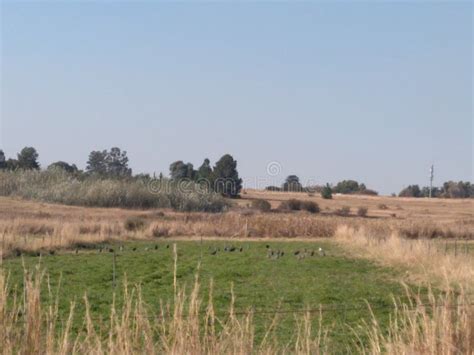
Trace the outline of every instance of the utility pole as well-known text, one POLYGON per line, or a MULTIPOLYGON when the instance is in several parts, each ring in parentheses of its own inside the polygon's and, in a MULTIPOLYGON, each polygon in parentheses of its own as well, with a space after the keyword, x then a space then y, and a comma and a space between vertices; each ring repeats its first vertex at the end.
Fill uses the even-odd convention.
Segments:
POLYGON ((433 181, 434 177, 434 165, 431 165, 430 172, 430 183, 429 194, 429 198, 432 198, 433 181))

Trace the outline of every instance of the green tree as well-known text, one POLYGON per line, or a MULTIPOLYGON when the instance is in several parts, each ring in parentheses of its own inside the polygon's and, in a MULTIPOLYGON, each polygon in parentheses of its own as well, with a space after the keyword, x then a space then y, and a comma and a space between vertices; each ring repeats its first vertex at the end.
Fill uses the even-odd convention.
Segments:
POLYGON ((409 185, 409 186, 405 188, 399 193, 399 197, 421 197, 421 190, 419 186, 420 185, 409 185))
POLYGON ((3 150, 0 150, 0 170, 3 170, 7 168, 6 158, 4 153, 3 150))
POLYGON ((87 163, 86 170, 89 173, 94 175, 105 176, 107 173, 107 164, 106 160, 107 156, 107 152, 108 151, 105 150, 101 151, 93 151, 89 154, 89 158, 87 163))
POLYGON ((185 163, 182 161, 176 161, 171 164, 170 165, 170 176, 172 180, 179 180, 186 179, 195 180, 197 172, 194 169, 193 164, 189 163, 185 163))
POLYGON ((328 182, 322 189, 321 192, 321 197, 324 199, 332 199, 332 189, 328 182))
POLYGON ((301 184, 298 176, 294 175, 289 175, 282 186, 283 191, 299 192, 303 191, 303 188, 301 184))
POLYGON ((360 187, 358 182, 353 180, 344 180, 340 182, 333 188, 334 193, 349 194, 356 193, 362 190, 362 189, 366 189, 365 185, 363 183, 360 187))
POLYGON ((35 148, 31 147, 26 147, 21 150, 21 151, 17 156, 18 166, 20 169, 31 170, 36 170, 40 168, 40 166, 38 162, 38 158, 39 156, 35 148))
POLYGON ((76 165, 74 164, 71 165, 66 162, 62 161, 58 161, 51 164, 47 167, 47 170, 63 170, 66 172, 70 173, 74 173, 78 172, 78 169, 76 165))
POLYGON ((176 180, 180 180, 186 178, 188 174, 188 165, 186 164, 182 161, 176 161, 172 163, 171 163, 169 168, 170 172, 170 175, 171 179, 176 180))
POLYGON ((215 191, 220 193, 225 196, 234 198, 238 196, 242 188, 242 179, 240 179, 237 169, 237 161, 233 159, 232 155, 226 154, 217 162, 213 170, 214 182, 213 186, 215 191))
POLYGON ((19 167, 18 160, 16 159, 9 158, 6 162, 6 169, 9 170, 14 170, 19 169, 19 167))
POLYGON ((213 172, 210 164, 210 160, 206 158, 203 163, 199 168, 197 172, 197 179, 200 180, 211 181, 213 172))
POLYGON ((442 196, 448 198, 466 198, 473 197, 474 189, 474 185, 469 182, 465 182, 461 181, 457 182, 452 181, 448 181, 443 184, 442 192, 442 196))
POLYGON ((106 155, 105 160, 107 175, 113 177, 128 177, 132 175, 132 171, 128 166, 128 159, 126 151, 121 151, 121 149, 117 147, 113 147, 106 155))

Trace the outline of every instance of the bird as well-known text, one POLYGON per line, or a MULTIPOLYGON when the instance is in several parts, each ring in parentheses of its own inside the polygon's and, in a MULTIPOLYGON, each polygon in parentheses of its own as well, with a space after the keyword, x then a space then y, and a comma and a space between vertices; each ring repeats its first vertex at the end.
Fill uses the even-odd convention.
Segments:
POLYGON ((137 249, 138 248, 134 247, 133 246, 132 251, 136 251, 137 249))
POLYGON ((268 249, 267 253, 267 257, 270 258, 273 256, 273 251, 270 249, 268 249))
POLYGON ((145 251, 149 251, 149 247, 145 247, 144 251, 145 249, 145 251))
POLYGON ((55 256, 55 250, 51 250, 50 249, 49 254, 53 256, 54 254, 55 256))
POLYGON ((122 244, 119 248, 120 251, 123 251, 124 249, 124 248, 122 244))
POLYGON ((233 246, 231 246, 228 251, 231 252, 235 251, 237 249, 233 246))
POLYGON ((75 250, 75 254, 78 254, 79 250, 77 247, 75 250))
POLYGON ((243 252, 243 247, 240 247, 239 250, 241 252, 243 252))
POLYGON ((314 256, 315 253, 314 250, 312 250, 310 255, 313 256, 314 256))
POLYGON ((300 254, 300 251, 298 250, 294 252, 294 255, 297 256, 300 254))
POLYGON ((321 256, 325 256, 326 254, 324 250, 320 247, 319 250, 319 255, 321 256))
POLYGON ((108 250, 111 254, 112 252, 113 254, 114 250, 113 248, 109 248, 108 250))
POLYGON ((212 251, 211 250, 211 255, 216 255, 217 253, 217 249, 216 249, 212 251))
POLYGON ((268 250, 270 247, 270 245, 267 244, 266 247, 268 250))
POLYGON ((16 250, 16 255, 17 257, 21 256, 21 251, 20 250, 16 250))
POLYGON ((170 246, 169 245, 168 243, 166 247, 168 250, 170 246))
POLYGON ((155 245, 154 248, 156 250, 158 250, 158 245, 155 245))

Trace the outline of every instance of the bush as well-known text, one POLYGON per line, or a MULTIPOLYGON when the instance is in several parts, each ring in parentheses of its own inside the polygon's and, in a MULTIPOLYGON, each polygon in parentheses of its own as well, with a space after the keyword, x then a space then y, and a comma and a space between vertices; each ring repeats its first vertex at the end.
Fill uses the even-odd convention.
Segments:
POLYGON ((332 190, 328 183, 326 186, 322 188, 321 193, 321 197, 324 199, 332 199, 332 190))
POLYGON ((152 236, 156 238, 164 237, 168 237, 169 235, 169 230, 168 228, 156 225, 154 226, 152 226, 151 231, 152 236))
POLYGON ((137 231, 143 229, 145 225, 145 221, 144 218, 137 216, 132 216, 127 218, 124 222, 124 228, 128 231, 137 231))
POLYGON ((368 212, 368 208, 366 207, 359 207, 357 211, 357 215, 360 217, 366 217, 368 212))
POLYGON ((274 191, 278 192, 281 191, 281 188, 276 186, 268 186, 264 189, 267 191, 274 191))
POLYGON ((311 213, 319 213, 320 211, 319 205, 316 202, 312 201, 303 201, 301 204, 301 209, 305 210, 311 213))
POLYGON ((351 210, 349 206, 344 206, 334 212, 337 214, 337 215, 346 217, 350 215, 351 210))
POLYGON ((363 189, 365 190, 361 190, 356 194, 363 195, 374 196, 378 196, 378 192, 374 190, 370 189, 363 189))
POLYGON ((258 210, 262 212, 269 212, 271 209, 271 204, 267 201, 262 199, 258 199, 256 200, 252 200, 251 205, 252 208, 256 210, 258 210))
POLYGON ((289 199, 291 200, 284 201, 280 203, 279 209, 284 210, 292 211, 296 211, 301 210, 302 202, 302 201, 295 199, 289 199))

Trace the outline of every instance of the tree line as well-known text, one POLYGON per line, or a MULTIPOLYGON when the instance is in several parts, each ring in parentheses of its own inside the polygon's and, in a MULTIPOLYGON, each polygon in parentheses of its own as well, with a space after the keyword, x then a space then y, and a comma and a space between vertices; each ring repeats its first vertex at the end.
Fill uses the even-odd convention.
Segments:
MULTIPOLYGON (((448 198, 474 198, 474 185, 469 182, 459 181, 458 182, 452 181, 447 181, 440 187, 433 187, 431 193, 431 197, 448 198)), ((426 186, 421 188, 419 185, 410 185, 405 188, 399 193, 399 197, 413 197, 417 198, 426 197, 430 197, 430 188, 426 186)))
MULTIPOLYGON (((184 180, 197 183, 210 190, 221 194, 228 197, 238 197, 242 188, 242 179, 240 179, 237 169, 237 162, 230 154, 226 154, 218 160, 216 164, 212 167, 209 159, 206 158, 198 170, 194 170, 193 164, 180 161, 173 162, 169 168, 169 173, 171 180, 176 182, 184 180)), ((85 171, 78 169, 76 165, 61 161, 55 162, 47 166, 46 170, 60 170, 81 177, 91 176, 101 178, 132 178, 145 180, 155 178, 147 174, 138 174, 133 177, 132 170, 129 166, 129 159, 126 152, 117 147, 114 147, 109 150, 102 150, 92 151, 89 155, 87 162, 85 171)), ((16 158, 12 158, 6 159, 4 152, 0 149, 0 170, 39 170, 41 167, 39 161, 39 155, 36 149, 32 147, 25 147, 17 154, 16 158)), ((163 174, 160 173, 159 178, 163 180, 163 174)))
MULTIPOLYGON (((237 170, 237 161, 229 154, 224 154, 213 167, 207 157, 196 171, 191 163, 185 163, 181 160, 171 163, 169 169, 169 176, 172 181, 188 181, 197 183, 210 190, 228 197, 238 197, 242 188, 242 181, 237 170)), ((129 159, 126 151, 114 146, 109 150, 102 150, 92 151, 89 155, 85 171, 80 170, 76 165, 61 161, 57 161, 47 166, 46 170, 60 170, 81 177, 92 176, 102 178, 120 178, 153 179, 149 174, 142 174, 132 175, 132 170, 129 166, 129 159)), ((281 186, 269 186, 265 188, 270 191, 275 191, 321 193, 323 198, 331 198, 333 193, 352 194, 377 195, 376 191, 367 188, 365 184, 352 180, 344 180, 334 185, 312 186, 304 187, 301 183, 299 177, 295 175, 289 175, 281 186)), ((0 170, 37 170, 41 168, 39 161, 39 155, 35 147, 24 147, 15 158, 6 159, 4 152, 0 149, 0 170)), ((457 182, 449 181, 438 187, 433 187, 431 196, 443 198, 474 198, 474 184, 462 181, 457 182)), ((417 185, 409 185, 397 195, 401 197, 429 197, 429 187, 421 187, 417 185)), ((159 178, 164 178, 161 172, 159 178)))
POLYGON ((332 198, 332 193, 351 194, 378 195, 378 192, 374 190, 368 189, 364 183, 360 183, 354 180, 344 180, 334 185, 327 184, 325 185, 303 186, 300 181, 299 177, 295 175, 289 175, 285 180, 281 187, 271 186, 266 187, 266 190, 273 191, 296 192, 321 193, 324 198, 332 198))

